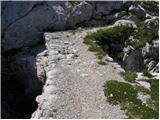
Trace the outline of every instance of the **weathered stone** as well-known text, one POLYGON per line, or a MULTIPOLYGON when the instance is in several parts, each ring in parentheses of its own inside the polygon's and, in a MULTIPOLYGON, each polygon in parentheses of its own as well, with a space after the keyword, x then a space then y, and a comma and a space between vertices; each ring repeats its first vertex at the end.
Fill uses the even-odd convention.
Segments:
POLYGON ((153 45, 149 45, 148 42, 144 48, 143 46, 142 53, 143 57, 145 58, 149 57, 153 59, 158 60, 159 56, 159 44, 158 40, 156 41, 155 42, 154 40, 153 45))
MULTIPOLYGON (((157 63, 155 67, 151 70, 151 72, 158 73, 159 73, 159 63, 157 63)), ((157 79, 159 79, 158 77, 157 79)))
POLYGON ((157 61, 151 60, 153 61, 150 61, 147 67, 148 67, 148 70, 152 70, 157 64, 157 61))
POLYGON ((123 52, 127 54, 131 53, 134 49, 133 47, 129 45, 130 46, 125 47, 123 50, 123 52))
MULTIPOLYGON (((2 48, 6 51, 14 48, 18 48, 34 45, 41 40, 39 39, 42 38, 42 31, 46 31, 50 29, 55 30, 63 30, 66 23, 66 17, 64 9, 59 5, 54 6, 38 5, 37 6, 33 8, 31 12, 30 12, 26 15, 12 24, 5 32, 4 40, 2 42, 2 48)), ((2 22, 4 18, 2 18, 2 22)))
POLYGON ((158 29, 159 27, 159 17, 155 16, 149 19, 146 19, 144 22, 148 28, 154 28, 158 29))
POLYGON ((119 20, 117 21, 116 21, 114 25, 117 26, 122 25, 126 25, 130 27, 137 28, 137 27, 134 21, 128 20, 119 20))
POLYGON ((33 8, 36 4, 40 4, 43 2, 41 1, 37 1, 29 2, 25 1, 23 2, 15 1, 11 1, 9 2, 3 1, 2 4, 4 6, 2 10, 3 10, 2 19, 2 25, 1 23, 2 32, 3 32, 12 24, 16 21, 22 18, 31 12, 33 8))
POLYGON ((88 21, 92 15, 92 6, 86 2, 81 2, 81 3, 73 7, 71 12, 68 14, 68 18, 66 26, 69 27, 74 27, 75 25, 84 21, 88 21))
POLYGON ((145 18, 146 12, 146 10, 140 5, 131 5, 128 10, 130 10, 128 11, 135 15, 139 18, 141 19, 145 18))
POLYGON ((126 11, 122 11, 120 12, 115 13, 114 18, 115 16, 115 19, 121 18, 122 17, 128 13, 126 11))
POLYGON ((129 53, 131 54, 125 54, 123 58, 123 61, 126 69, 128 70, 137 71, 137 72, 143 70, 144 68, 143 58, 141 52, 142 51, 138 49, 136 50, 135 50, 131 52, 129 53))
MULTIPOLYGON (((145 94, 141 92, 139 93, 138 94, 138 99, 139 99, 145 104, 148 102, 151 96, 149 95, 145 95, 145 94)), ((148 87, 148 86, 147 85, 147 87, 148 87)))
POLYGON ((136 17, 137 16, 130 14, 132 15, 126 15, 121 18, 121 19, 134 21, 135 23, 140 21, 140 19, 136 17))
POLYGON ((122 9, 123 3, 122 1, 111 1, 113 2, 107 1, 109 2, 97 2, 96 7, 96 14, 103 14, 107 15, 108 14, 114 10, 118 10, 122 9))

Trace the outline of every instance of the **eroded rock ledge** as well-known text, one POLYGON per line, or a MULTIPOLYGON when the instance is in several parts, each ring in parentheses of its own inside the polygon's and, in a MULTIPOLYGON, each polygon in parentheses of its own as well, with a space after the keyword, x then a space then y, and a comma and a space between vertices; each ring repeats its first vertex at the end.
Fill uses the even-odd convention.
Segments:
MULTIPOLYGON (((80 2, 54 1, 35 1, 29 2, 3 1, 1 2, 2 6, 2 46, 2 83, 12 86, 11 90, 17 85, 11 85, 14 80, 18 85, 23 86, 22 92, 20 96, 16 99, 23 97, 32 101, 36 108, 29 108, 32 112, 21 113, 20 108, 17 112, 11 104, 14 104, 14 100, 10 103, 5 99, 11 99, 6 96, 5 88, 4 93, 2 105, 4 112, 2 112, 2 118, 30 118, 32 113, 37 108, 37 103, 35 104, 35 100, 36 96, 41 94, 44 83, 45 85, 46 77, 47 66, 54 66, 53 62, 48 64, 48 60, 47 56, 50 51, 46 51, 44 38, 43 37, 43 33, 47 31, 52 31, 52 32, 64 30, 69 29, 73 29, 79 27, 86 27, 101 26, 110 24, 120 19, 127 20, 134 22, 145 21, 151 27, 158 27, 158 4, 152 5, 152 9, 142 2, 138 3, 130 2, 115 1, 103 2, 80 2)), ((146 63, 152 70, 153 64, 159 64, 152 61, 153 57, 158 55, 153 55, 159 46, 157 46, 157 41, 155 41, 154 45, 146 45, 143 49, 143 56, 147 58, 146 63)), ((60 55, 58 59, 64 56, 60 55)), ((72 55, 67 57, 73 57, 72 55)), ((86 76, 84 73, 82 76, 86 76)), ((19 88, 16 89, 18 92, 19 88)))

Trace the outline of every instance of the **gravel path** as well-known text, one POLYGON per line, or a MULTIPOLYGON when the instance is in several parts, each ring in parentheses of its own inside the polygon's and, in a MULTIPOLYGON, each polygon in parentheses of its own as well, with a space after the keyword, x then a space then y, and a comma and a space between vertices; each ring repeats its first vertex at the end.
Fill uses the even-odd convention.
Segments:
POLYGON ((125 112, 121 110, 119 106, 113 106, 108 103, 104 95, 103 88, 104 83, 108 80, 113 79, 123 81, 122 77, 119 74, 119 72, 124 70, 117 64, 110 61, 107 65, 100 65, 96 62, 98 61, 93 52, 88 51, 88 47, 83 42, 83 37, 90 32, 95 31, 100 28, 93 28, 91 29, 79 30, 74 33, 73 31, 60 32, 50 33, 45 33, 46 44, 48 51, 48 67, 46 68, 47 74, 47 78, 46 83, 43 89, 43 94, 37 97, 37 100, 39 104, 38 110, 33 113, 32 118, 62 118, 60 119, 67 118, 65 119, 77 118, 81 119, 82 118, 86 119, 89 118, 126 118, 125 112))

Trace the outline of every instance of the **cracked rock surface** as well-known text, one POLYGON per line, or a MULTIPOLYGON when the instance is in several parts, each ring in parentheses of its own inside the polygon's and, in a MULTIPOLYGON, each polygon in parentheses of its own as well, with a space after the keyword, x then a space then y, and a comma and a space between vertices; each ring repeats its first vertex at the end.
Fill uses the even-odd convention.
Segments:
POLYGON ((83 43, 83 39, 87 33, 95 31, 100 28, 92 28, 94 29, 79 30, 75 33, 70 32, 72 31, 49 33, 45 33, 45 37, 48 54, 48 65, 46 69, 46 83, 43 88, 43 93, 37 97, 37 101, 39 105, 38 109, 32 114, 32 118, 62 118, 60 119, 67 118, 107 118, 126 118, 125 111, 120 110, 120 106, 113 106, 108 103, 104 95, 103 88, 104 83, 108 80, 113 79, 117 79, 123 81, 122 77, 117 73, 124 70, 116 64, 111 62, 104 66, 98 64, 97 59, 93 53, 88 51, 88 47, 83 43))

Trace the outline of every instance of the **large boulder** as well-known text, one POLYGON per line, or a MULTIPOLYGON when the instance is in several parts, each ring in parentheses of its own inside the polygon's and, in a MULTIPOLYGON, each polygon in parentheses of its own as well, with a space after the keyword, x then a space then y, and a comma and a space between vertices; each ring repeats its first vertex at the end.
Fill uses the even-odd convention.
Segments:
MULTIPOLYGON (((4 38, 2 41, 2 47, 4 51, 5 51, 16 48, 20 48, 26 46, 30 46, 35 45, 38 41, 39 43, 41 36, 42 38, 42 32, 45 31, 52 29, 53 30, 61 30, 65 29, 66 20, 67 18, 65 12, 65 11, 61 5, 57 4, 53 4, 54 2, 50 5, 45 4, 43 5, 34 5, 34 7, 30 8, 32 5, 34 3, 30 2, 28 3, 33 3, 30 5, 28 5, 29 12, 26 13, 28 14, 25 14, 12 23, 5 32, 4 37, 4 38)), ((3 16, 2 21, 5 21, 6 18, 5 15, 7 15, 7 12, 4 11, 4 17, 3 16)), ((13 9, 17 9, 17 12, 21 12, 20 9, 21 7, 19 9, 14 6, 13 9)), ((6 11, 9 9, 12 9, 10 8, 6 8, 6 11)), ((15 16, 13 15, 15 14, 11 15, 9 16, 15 16)), ((12 2, 15 4, 17 3, 12 2)), ((20 5, 17 7, 22 6, 20 5)), ((21 4, 21 3, 22 2, 18 3, 21 4)))
POLYGON ((35 5, 38 4, 43 3, 39 1, 28 2, 26 1, 22 2, 18 1, 4 1, 0 4, 2 4, 2 24, 1 24, 2 26, 1 27, 2 33, 12 24, 19 19, 20 19, 30 13, 35 5))
POLYGON ((90 19, 92 15, 92 5, 88 4, 90 3, 85 2, 81 2, 81 3, 75 6, 73 6, 72 10, 71 10, 69 14, 68 12, 68 20, 66 26, 69 27, 74 27, 75 25, 84 21, 86 21, 90 20, 90 19))
POLYGON ((123 58, 123 62, 126 70, 130 70, 139 72, 143 70, 144 69, 144 65, 143 58, 141 53, 141 49, 136 49, 138 50, 133 50, 130 52, 128 53, 130 54, 126 53, 125 54, 123 58))

